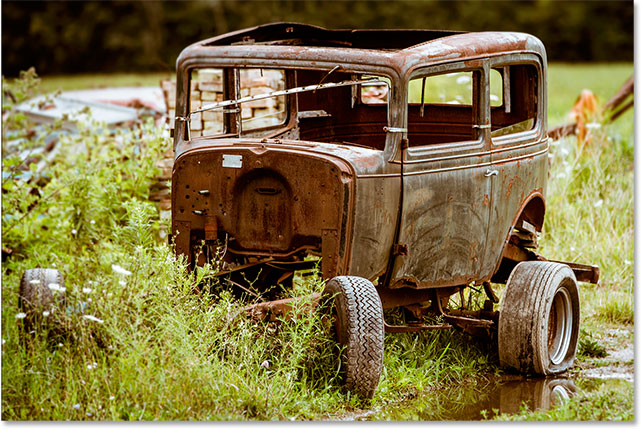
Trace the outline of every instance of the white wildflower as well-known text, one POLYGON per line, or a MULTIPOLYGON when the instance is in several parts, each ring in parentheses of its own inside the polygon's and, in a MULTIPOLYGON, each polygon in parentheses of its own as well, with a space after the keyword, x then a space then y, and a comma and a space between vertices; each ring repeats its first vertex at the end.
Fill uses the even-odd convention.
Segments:
POLYGON ((87 417, 92 417, 92 413, 88 412, 86 414, 87 417))
POLYGON ((50 314, 50 312, 48 311, 43 311, 42 314, 44 317, 48 317, 50 314))
POLYGON ((74 235, 78 234, 77 233, 77 230, 76 229, 72 229, 71 233, 74 235))
POLYGON ((104 323, 104 321, 92 315, 83 315, 83 318, 88 319, 86 320, 94 321, 98 323, 104 323))
POLYGON ((55 292, 64 292, 65 290, 65 288, 60 286, 58 283, 52 283, 48 284, 48 286, 49 289, 55 292))
POLYGON ((271 367, 271 364, 269 360, 266 360, 261 363, 261 367, 268 369, 271 367))
POLYGON ((96 223, 95 220, 91 220, 90 223, 92 225, 94 225, 96 223))
POLYGON ((120 280, 119 283, 119 285, 124 287, 125 285, 126 287, 126 282, 124 280, 120 280))
POLYGON ((91 363, 87 365, 87 369, 90 370, 97 368, 97 364, 98 363, 95 362, 91 363))
POLYGON ((40 284, 40 280, 36 279, 31 280, 29 283, 32 284, 40 284))
POLYGON ((598 201, 594 203, 594 207, 597 208, 603 205, 603 200, 599 199, 601 200, 598 200, 598 201))
POLYGON ((74 404, 73 407, 74 409, 79 410, 80 408, 80 404, 76 403, 78 404, 74 404))
POLYGON ((576 247, 571 246, 570 249, 573 253, 576 249, 574 248, 576 247))
POLYGON ((83 287, 82 292, 88 294, 92 292, 92 289, 90 288, 84 288, 83 287))
POLYGON ((63 343, 58 343, 58 347, 63 347, 64 346, 63 343))
POLYGON ((131 275, 132 273, 129 271, 118 265, 114 264, 112 264, 112 270, 117 273, 120 274, 127 276, 131 275))
POLYGON ((20 312, 15 315, 16 320, 17 319, 23 319, 27 316, 26 313, 22 312, 20 312))
POLYGON ((5 339, 2 339, 2 345, 4 345, 6 341, 5 339))
POLYGON ((115 396, 111 396, 110 395, 109 400, 114 400, 115 398, 115 396))
POLYGON ((624 259, 624 264, 627 265, 632 265, 632 261, 626 259, 625 261, 624 259))

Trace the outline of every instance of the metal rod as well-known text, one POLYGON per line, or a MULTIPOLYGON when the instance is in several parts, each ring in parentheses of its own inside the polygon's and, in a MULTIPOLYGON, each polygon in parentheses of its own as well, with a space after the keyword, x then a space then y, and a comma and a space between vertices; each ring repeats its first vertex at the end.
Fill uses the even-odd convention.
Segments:
POLYGON ((332 83, 319 84, 293 88, 285 90, 276 91, 264 94, 260 94, 252 96, 243 97, 236 100, 228 100, 205 105, 200 108, 189 113, 189 117, 193 114, 239 104, 278 96, 317 90, 331 88, 353 85, 376 82, 386 82, 376 79, 372 79, 368 80, 355 80, 332 83))

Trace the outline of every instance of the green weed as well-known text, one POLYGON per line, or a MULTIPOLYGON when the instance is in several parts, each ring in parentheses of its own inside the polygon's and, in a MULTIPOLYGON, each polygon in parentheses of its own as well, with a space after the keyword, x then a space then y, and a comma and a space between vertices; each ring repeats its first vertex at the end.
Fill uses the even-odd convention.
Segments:
POLYGON ((607 356, 607 353, 605 347, 599 343, 600 342, 596 339, 589 333, 584 330, 581 330, 579 341, 578 352, 578 356, 589 357, 594 357, 601 358, 607 356))
POLYGON ((597 314, 599 319, 610 323, 630 325, 634 324, 634 306, 633 299, 634 299, 632 291, 627 291, 624 293, 620 293, 614 292, 607 295, 603 303, 599 303, 597 314))

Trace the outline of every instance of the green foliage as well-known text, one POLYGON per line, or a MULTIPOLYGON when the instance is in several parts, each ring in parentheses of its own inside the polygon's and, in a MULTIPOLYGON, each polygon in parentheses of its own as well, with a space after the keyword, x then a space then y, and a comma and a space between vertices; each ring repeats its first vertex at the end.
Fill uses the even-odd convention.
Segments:
POLYGON ((581 334, 579 338, 578 355, 585 357, 592 357, 601 358, 607 356, 607 352, 604 346, 600 344, 598 340, 596 339, 589 333, 584 330, 581 330, 581 334))
POLYGON ((634 325, 634 299, 633 290, 630 289, 624 293, 619 293, 615 292, 606 296, 605 302, 600 304, 597 310, 598 318, 603 321, 617 324, 634 325))

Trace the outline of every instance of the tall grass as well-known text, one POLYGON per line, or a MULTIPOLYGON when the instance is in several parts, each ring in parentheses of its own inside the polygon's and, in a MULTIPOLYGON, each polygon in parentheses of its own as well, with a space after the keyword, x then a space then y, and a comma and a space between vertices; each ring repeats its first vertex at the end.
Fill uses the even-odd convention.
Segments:
MULTIPOLYGON (((7 420, 160 420, 313 419, 341 417, 347 411, 360 408, 402 407, 404 402, 421 394, 431 398, 422 407, 451 407, 441 394, 455 385, 468 386, 473 393, 481 375, 498 371, 494 345, 472 340, 456 331, 386 335, 384 371, 375 397, 370 403, 345 393, 340 386, 335 349, 320 319, 302 306, 296 309, 296 323, 256 323, 243 316, 244 303, 225 293, 214 297, 194 291, 194 273, 188 273, 183 260, 175 260, 172 247, 160 239, 159 230, 166 227, 147 198, 149 186, 157 173, 155 163, 169 141, 151 122, 142 122, 133 129, 111 132, 99 124, 85 124, 77 134, 60 133, 59 123, 38 132, 25 119, 11 110, 13 105, 37 92, 37 81, 32 74, 3 87, 14 95, 3 100, 3 148, 8 142, 30 152, 51 132, 59 133, 61 149, 54 163, 41 172, 20 170, 20 158, 3 151, 3 247, 13 250, 2 266, 2 419, 7 420), (23 332, 17 315, 19 278, 26 268, 55 267, 65 274, 67 301, 63 333, 40 326, 34 333, 23 332), (32 173, 41 186, 27 186, 20 178, 32 173)), ((600 264, 603 280, 596 286, 581 284, 585 321, 596 330, 600 321, 629 324, 633 317, 632 165, 633 149, 628 114, 616 124, 599 129, 590 145, 579 149, 572 137, 553 145, 546 217, 541 253, 550 258, 600 264)), ((321 280, 298 281, 292 294, 306 295, 323 290, 321 280)), ((411 411, 397 415, 410 419, 411 411)), ((564 98, 571 105, 573 92, 564 98)), ((208 276, 207 268, 197 275, 208 276)))
POLYGON ((548 194, 544 232, 541 238, 541 253, 549 258, 598 265, 602 273, 598 286, 583 284, 583 292, 596 298, 587 301, 586 314, 593 314, 605 311, 601 303, 618 296, 626 304, 624 308, 628 315, 624 317, 632 320, 632 303, 634 288, 634 235, 633 162, 634 156, 633 141, 616 134, 616 124, 594 130, 591 142, 583 146, 577 145, 576 138, 572 137, 551 143, 551 173, 548 185, 548 194))
MULTIPOLYGON (((465 337, 457 333, 389 336, 386 345, 386 369, 373 404, 343 392, 338 376, 336 348, 320 318, 302 305, 295 310, 296 323, 257 323, 244 316, 244 304, 226 292, 216 296, 196 292, 194 274, 187 271, 183 260, 176 260, 171 246, 159 239, 162 225, 155 207, 147 200, 149 185, 157 173, 155 162, 169 142, 151 122, 140 122, 134 129, 111 132, 99 123, 80 124, 78 134, 61 133, 59 124, 37 131, 12 110, 12 100, 6 100, 5 137, 26 151, 37 147, 43 135, 58 131, 60 152, 44 171, 30 171, 41 186, 26 184, 20 160, 14 153, 4 153, 3 246, 13 252, 3 265, 2 340, 2 417, 6 420, 165 420, 308 419, 340 415, 345 410, 399 401, 400 397, 465 378, 465 374, 491 367, 481 348, 467 346, 465 337), (39 325, 33 332, 24 332, 18 313, 18 285, 25 268, 55 267, 65 275, 67 300, 60 326, 39 325)), ((27 74, 19 83, 20 91, 7 84, 17 103, 37 90, 36 76, 27 74)), ((322 289, 323 283, 317 278, 297 283, 291 295, 307 296, 322 289)), ((196 273, 199 278, 207 278, 209 267, 196 273)))

